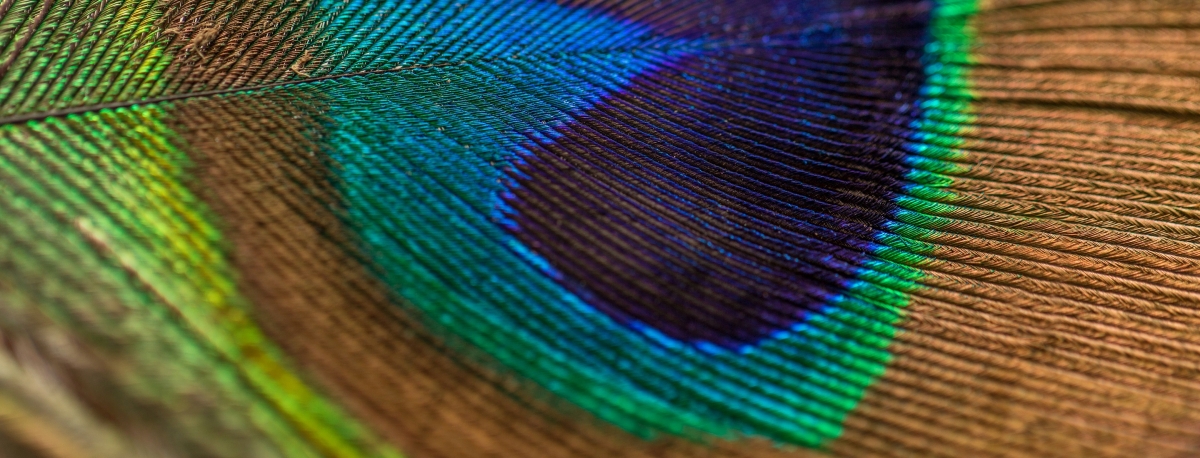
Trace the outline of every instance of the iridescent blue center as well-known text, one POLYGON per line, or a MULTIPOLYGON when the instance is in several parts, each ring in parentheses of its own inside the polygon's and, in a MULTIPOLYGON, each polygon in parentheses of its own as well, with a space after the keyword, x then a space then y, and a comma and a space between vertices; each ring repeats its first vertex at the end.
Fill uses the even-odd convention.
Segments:
MULTIPOLYGON (((841 27, 821 22, 746 29, 719 22, 686 31, 709 44, 643 73, 543 139, 525 143, 526 153, 511 174, 514 182, 505 196, 509 231, 542 260, 560 283, 616 320, 636 328, 651 327, 677 340, 735 349, 802 321, 854 282, 861 263, 869 257, 875 232, 892 212, 899 182, 907 171, 902 146, 923 79, 920 52, 926 38, 927 15, 901 9, 890 15, 843 17, 841 27)), ((739 12, 741 23, 762 24, 779 15, 804 16, 772 6, 739 12)))

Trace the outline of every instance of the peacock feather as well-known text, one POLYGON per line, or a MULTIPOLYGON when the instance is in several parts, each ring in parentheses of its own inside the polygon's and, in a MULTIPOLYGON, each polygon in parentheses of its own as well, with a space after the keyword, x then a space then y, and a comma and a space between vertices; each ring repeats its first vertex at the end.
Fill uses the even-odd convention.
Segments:
POLYGON ((0 457, 543 457, 1200 456, 1200 108, 1200 1, 1174 0, 0 0, 0 457))

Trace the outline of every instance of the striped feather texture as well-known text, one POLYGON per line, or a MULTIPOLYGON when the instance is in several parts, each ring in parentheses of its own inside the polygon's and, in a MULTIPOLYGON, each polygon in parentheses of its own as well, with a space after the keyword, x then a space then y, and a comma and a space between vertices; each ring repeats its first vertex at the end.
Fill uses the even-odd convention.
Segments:
POLYGON ((1200 456, 1200 266, 1200 65, 1200 4, 1192 0, 0 0, 0 457, 729 457, 1200 456))

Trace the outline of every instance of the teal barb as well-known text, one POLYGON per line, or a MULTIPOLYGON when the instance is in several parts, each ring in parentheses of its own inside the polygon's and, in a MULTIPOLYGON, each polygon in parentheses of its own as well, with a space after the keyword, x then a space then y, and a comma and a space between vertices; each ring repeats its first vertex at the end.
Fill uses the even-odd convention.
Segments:
MULTIPOLYGON (((276 9, 278 30, 199 28, 187 32, 192 45, 115 47, 94 62, 71 56, 75 47, 183 34, 189 7, 167 6, 130 16, 145 5, 95 9, 102 23, 133 16, 109 35, 65 47, 45 64, 80 76, 39 82, 34 58, 6 67, 0 107, 9 125, 0 159, 4 179, 41 200, 31 203, 8 194, 6 211, 77 228, 71 246, 110 250, 119 265, 86 256, 68 279, 84 283, 93 263, 126 303, 192 304, 154 315, 156 320, 186 322, 161 341, 227 366, 214 379, 235 403, 254 404, 252 423, 280 442, 309 439, 325 454, 353 456, 363 429, 290 372, 282 355, 250 322, 256 305, 242 297, 222 256, 224 237, 188 177, 184 153, 198 141, 164 120, 196 99, 251 105, 247 100, 304 99, 312 151, 338 198, 328 206, 352 239, 356 259, 389 290, 397 306, 453 349, 484 354, 484 361, 641 438, 679 436, 700 441, 758 436, 786 444, 820 448, 841 434, 843 423, 890 361, 888 346, 920 275, 922 225, 904 225, 943 183, 936 173, 954 141, 939 121, 965 116, 967 25, 975 2, 722 0, 665 2, 662 8, 612 2, 327 0, 276 9), (241 80, 220 73, 255 56, 219 54, 222 41, 269 35, 287 71, 264 70, 241 80), (94 172, 111 180, 98 184, 115 198, 80 197, 62 190, 90 180, 94 172), (58 135, 86 137, 85 146, 54 156, 45 139, 58 135), (137 199, 149 200, 162 221, 119 209, 137 199), (113 68, 140 60, 107 80, 82 70, 85 64, 113 68), (88 128, 115 122, 135 134, 88 128), (53 211, 40 211, 38 202, 61 202, 53 211), (187 338, 208 343, 184 348, 187 338)), ((48 12, 49 22, 89 17, 83 8, 48 12)), ((13 250, 24 275, 39 270, 33 254, 13 250)), ((22 244, 35 246, 36 230, 13 226, 22 244)), ((158 343, 138 330, 112 340, 158 343)), ((182 399, 190 392, 180 383, 162 389, 182 399)), ((0 22, 0 35, 27 25, 0 22)), ((283 454, 307 454, 298 444, 283 454)), ((29 47, 50 40, 41 32, 29 47)))
MULTIPOLYGON (((622 18, 599 8, 569 8, 546 3, 521 3, 498 13, 490 28, 471 28, 442 19, 438 4, 430 4, 422 22, 429 44, 393 66, 450 65, 318 83, 306 88, 330 98, 327 145, 345 195, 346 224, 357 233, 378 274, 428 326, 482 350, 509 369, 602 418, 648 438, 664 432, 692 437, 758 435, 789 443, 816 447, 840 435, 841 423, 889 361, 888 346, 916 273, 888 258, 917 256, 882 225, 904 193, 899 180, 908 169, 902 147, 906 123, 920 124, 921 61, 929 35, 929 5, 899 3, 884 18, 839 30, 833 6, 818 2, 729 2, 727 13, 762 29, 735 33, 622 18), (819 80, 818 70, 837 71, 848 52, 883 65, 873 85, 857 92, 819 80), (742 158, 741 167, 772 163, 794 172, 744 168, 741 180, 696 171, 719 156, 679 162, 661 161, 689 149, 742 158), (443 62, 427 56, 438 46, 477 40, 487 44, 444 53, 443 62), (597 177, 603 168, 635 168, 646 163, 643 175, 597 177), (607 115, 610 129, 630 128, 645 135, 623 141, 597 120, 607 115), (700 123, 728 122, 733 115, 726 138, 700 123), (585 158, 550 145, 569 145, 595 153, 585 158), (706 288, 706 281, 723 289, 689 297, 685 290, 706 288), (691 323, 717 320, 709 326, 679 327, 671 315, 691 323), (673 81, 681 86, 674 92, 644 88, 673 81), (639 110, 628 108, 641 99, 650 104, 639 110), (612 200, 623 193, 642 199, 612 200), (650 276, 641 290, 637 276, 650 276)), ((378 36, 353 38, 367 43, 408 43, 413 29, 381 22, 378 36)), ((421 9, 412 5, 372 5, 385 10, 421 9)), ((335 71, 359 70, 357 64, 341 64, 335 71)), ((352 56, 359 41, 345 40, 352 56)), ((458 8, 486 10, 468 1, 458 8)))

